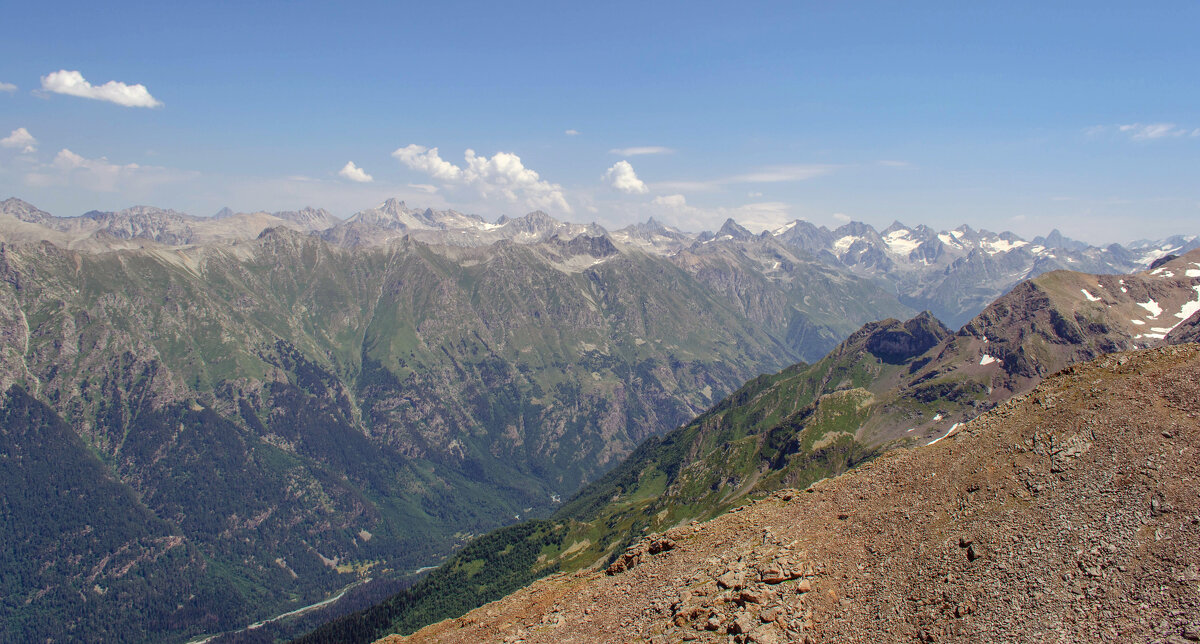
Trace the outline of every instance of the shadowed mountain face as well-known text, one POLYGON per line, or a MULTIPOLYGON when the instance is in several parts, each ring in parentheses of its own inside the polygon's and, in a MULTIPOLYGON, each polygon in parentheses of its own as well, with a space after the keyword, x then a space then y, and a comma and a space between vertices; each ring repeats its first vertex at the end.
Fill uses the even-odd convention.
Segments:
POLYGON ((814 365, 798 364, 773 375, 754 379, 684 427, 643 443, 629 458, 568 501, 550 520, 528 528, 540 545, 537 558, 490 568, 488 586, 473 585, 478 563, 496 554, 486 547, 507 548, 517 533, 500 532, 478 552, 462 553, 415 588, 352 619, 334 623, 314 633, 307 642, 364 641, 391 631, 407 632, 470 607, 494 599, 538 577, 557 571, 572 571, 614 561, 643 536, 715 516, 753 496, 788 487, 802 488, 871 460, 894 448, 934 444, 961 431, 964 424, 1016 395, 1029 391, 1051 373, 1109 352, 1162 345, 1161 325, 1180 324, 1200 303, 1200 272, 1189 274, 1200 260, 1198 250, 1148 272, 1112 277, 1059 271, 1025 282, 997 300, 955 334, 927 313, 904 322, 892 319, 866 324, 814 365), (367 633, 366 640, 346 639, 352 632, 367 633), (486 588, 464 597, 460 589, 486 588))

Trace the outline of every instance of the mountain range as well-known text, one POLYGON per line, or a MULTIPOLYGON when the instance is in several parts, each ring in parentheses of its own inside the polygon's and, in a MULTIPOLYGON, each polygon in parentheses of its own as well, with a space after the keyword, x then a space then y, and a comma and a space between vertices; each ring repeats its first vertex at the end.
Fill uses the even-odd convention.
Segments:
POLYGON ((714 515, 750 493, 833 474, 872 458, 893 441, 930 439, 1064 365, 1106 351, 1153 344, 1196 332, 1188 313, 1198 258, 1168 258, 1196 244, 1195 238, 1096 249, 1053 235, 1036 243, 962 229, 956 234, 895 227, 881 235, 861 223, 831 231, 801 223, 755 235, 730 220, 716 233, 688 234, 652 221, 611 232, 534 213, 493 223, 452 211, 413 210, 394 199, 342 221, 321 210, 198 217, 147 207, 59 218, 13 198, 0 203, 0 455, 5 465, 0 603, 6 639, 178 640, 232 629, 309 604, 368 578, 396 578, 439 561, 467 543, 461 563, 516 534, 545 542, 531 561, 513 560, 480 597, 529 581, 554 566, 569 570, 613 557, 641 531, 714 515), (956 334, 919 308, 935 302, 975 318, 956 334), (1025 283, 1005 271, 1021 266, 1032 275, 1060 264, 1096 266, 1113 276, 1052 272, 1025 283), (526 517, 552 516, 549 522, 518 525, 480 542, 473 537, 526 517), (978 298, 1021 284, 980 314, 978 298), (956 285, 970 285, 971 298, 951 297, 956 285))
POLYGON ((601 569, 619 573, 654 553, 653 537, 719 515, 747 501, 786 488, 805 488, 819 480, 840 474, 898 449, 932 445, 959 434, 981 415, 1034 388, 1044 378, 1067 367, 1111 353, 1186 342, 1200 320, 1200 253, 1198 249, 1146 272, 1110 277, 1059 270, 1025 282, 1000 298, 955 333, 926 313, 904 322, 895 319, 867 324, 816 364, 796 364, 776 374, 756 378, 682 428, 644 442, 629 458, 567 501, 549 520, 503 529, 463 551, 417 585, 376 606, 318 629, 304 642, 367 642, 390 632, 406 633, 496 599, 544 575, 601 569), (516 543, 537 543, 523 559, 498 557, 516 543))
MULTIPOLYGON (((1190 235, 1096 247, 1063 236, 1056 230, 1027 241, 1010 232, 995 233, 963 226, 942 232, 923 225, 912 227, 896 222, 881 231, 861 222, 851 222, 832 230, 800 220, 754 235, 730 218, 717 232, 687 233, 653 220, 609 232, 599 225, 563 223, 539 211, 514 219, 503 217, 491 224, 480 217, 450 210, 414 209, 393 198, 341 221, 321 209, 271 213, 234 213, 226 208, 213 217, 195 217, 143 205, 116 212, 90 212, 78 217, 54 217, 16 198, 0 201, 0 241, 47 239, 67 248, 110 249, 151 242, 171 246, 251 239, 270 227, 282 226, 319 235, 334 244, 351 247, 387 245, 405 236, 435 245, 486 246, 504 240, 521 244, 541 242, 555 236, 567 240, 581 235, 606 236, 617 245, 669 257, 710 244, 733 241, 756 245, 771 242, 835 268, 875 281, 915 311, 928 310, 952 328, 965 323, 987 304, 1023 280, 1057 269, 1094 273, 1128 273, 1148 267, 1154 260, 1200 247, 1200 236, 1190 235)), ((767 268, 786 259, 768 259, 767 268)))

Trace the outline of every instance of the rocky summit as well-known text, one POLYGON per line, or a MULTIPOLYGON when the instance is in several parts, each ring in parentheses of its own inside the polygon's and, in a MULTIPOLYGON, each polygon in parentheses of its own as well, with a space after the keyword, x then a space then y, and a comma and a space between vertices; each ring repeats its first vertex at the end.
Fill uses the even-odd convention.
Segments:
POLYGON ((437 623, 408 637, 390 636, 385 642, 591 642, 595 641, 706 642, 948 642, 1145 641, 1181 643, 1200 640, 1200 484, 1200 346, 1188 344, 1107 355, 1057 373, 1032 390, 963 425, 960 431, 929 446, 893 451, 851 472, 801 490, 783 489, 706 523, 689 523, 643 539, 608 567, 552 576, 462 617, 437 623))

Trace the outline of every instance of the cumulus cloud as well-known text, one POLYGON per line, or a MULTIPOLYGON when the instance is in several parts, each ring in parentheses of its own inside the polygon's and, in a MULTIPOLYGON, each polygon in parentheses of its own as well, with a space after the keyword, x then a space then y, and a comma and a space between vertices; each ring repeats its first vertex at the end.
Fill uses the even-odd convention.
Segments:
POLYGON ((675 151, 670 148, 659 146, 640 146, 636 147, 618 148, 610 150, 610 154, 625 156, 649 155, 662 154, 669 154, 675 151))
POLYGON ((614 189, 627 194, 646 194, 649 190, 646 184, 638 178, 632 166, 628 161, 623 160, 618 162, 606 171, 602 179, 608 182, 614 189))
MULTIPOLYGON (((393 152, 392 156, 410 168, 427 174, 436 179, 448 182, 458 181, 462 178, 463 172, 461 168, 441 158, 437 147, 429 148, 415 144, 411 144, 393 152)), ((468 150, 469 154, 474 155, 473 151, 468 150)))
POLYGON ((511 153, 499 152, 490 158, 476 154, 474 150, 468 149, 464 153, 465 165, 461 168, 441 158, 437 148, 427 148, 414 143, 394 151, 392 156, 408 167, 423 173, 448 185, 469 188, 485 199, 501 198, 511 203, 520 204, 537 209, 552 210, 568 213, 572 211, 564 196, 562 186, 541 179, 537 172, 524 166, 519 156, 511 153))
POLYGON ((25 153, 31 153, 36 152, 37 146, 37 140, 23 127, 13 130, 10 136, 0 140, 0 147, 15 149, 19 149, 25 153))
POLYGON ((834 213, 832 216, 833 219, 839 222, 848 223, 853 220, 850 216, 844 213, 834 213))
POLYGON ((355 165, 352 161, 348 161, 346 165, 338 172, 338 175, 351 181, 362 183, 368 183, 373 181, 373 177, 362 169, 355 165))
POLYGON ((576 136, 580 134, 581 133, 577 130, 573 129, 569 129, 565 130, 564 134, 570 136, 576 136))
POLYGON ((123 106, 153 108, 162 106, 162 103, 153 97, 143 84, 130 85, 116 81, 109 81, 101 85, 95 86, 88 82, 79 71, 60 70, 41 77, 42 90, 49 92, 111 102, 123 106))
POLYGON ((64 148, 56 156, 52 162, 25 176, 26 183, 33 187, 54 187, 58 186, 77 187, 98 192, 137 191, 195 176, 197 174, 153 166, 144 166, 134 163, 121 165, 112 163, 105 158, 89 159, 64 148))
POLYGON ((19 88, 15 84, 3 82, 0 82, 0 92, 13 93, 19 88))

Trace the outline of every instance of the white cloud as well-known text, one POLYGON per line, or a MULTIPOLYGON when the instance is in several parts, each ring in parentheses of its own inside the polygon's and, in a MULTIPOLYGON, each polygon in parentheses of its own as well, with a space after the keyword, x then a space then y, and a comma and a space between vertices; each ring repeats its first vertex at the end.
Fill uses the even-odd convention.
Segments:
POLYGON ((725 183, 769 183, 803 181, 831 173, 835 166, 811 164, 812 165, 793 165, 768 167, 754 172, 730 177, 721 182, 725 183))
POLYGON ((1120 125, 1118 129, 1120 132, 1129 134, 1133 140, 1150 140, 1171 137, 1181 136, 1186 134, 1186 130, 1179 129, 1172 123, 1166 123, 1144 124, 1136 123, 1134 124, 1120 125))
MULTIPOLYGON (((732 184, 775 183, 803 181, 830 174, 839 168, 834 165, 808 164, 810 165, 789 165, 764 167, 751 172, 704 181, 678 181, 656 182, 651 187, 657 191, 670 192, 713 192, 732 184)), ((757 194, 750 192, 751 198, 757 194)))
POLYGON ((143 84, 128 85, 117 81, 110 81, 96 87, 87 81, 79 71, 60 70, 41 77, 42 89, 45 91, 110 102, 127 107, 143 107, 150 108, 159 107, 163 104, 153 97, 143 84))
POLYGON ((537 172, 524 166, 519 156, 511 153, 499 152, 490 158, 477 155, 471 148, 465 151, 465 167, 460 167, 441 159, 437 149, 411 144, 393 152, 393 156, 410 168, 424 173, 451 186, 459 186, 471 189, 484 199, 491 200, 499 197, 509 202, 532 208, 567 213, 571 212, 571 208, 565 199, 561 186, 541 179, 537 172))
POLYGON ((1094 137, 1115 133, 1127 136, 1134 141, 1149 141, 1189 136, 1193 137, 1200 136, 1200 128, 1190 130, 1172 123, 1160 122, 1162 123, 1136 123, 1108 126, 1100 125, 1087 128, 1084 131, 1087 136, 1094 137))
POLYGON ((750 198, 758 198, 763 196, 762 192, 755 191, 751 191, 746 194, 750 198))
POLYGON ((610 154, 625 156, 649 155, 662 154, 669 154, 674 153, 674 149, 660 146, 641 146, 637 147, 620 148, 609 150, 610 154))
POLYGON ((36 152, 37 146, 37 140, 23 127, 13 130, 10 136, 0 140, 0 147, 15 149, 20 149, 25 153, 31 153, 36 152))
POLYGON ((368 183, 373 181, 373 177, 362 169, 355 165, 352 161, 348 161, 346 165, 337 174, 351 181, 362 183, 368 183))
POLYGON ((713 192, 719 190, 724 183, 720 180, 712 181, 672 181, 656 182, 650 185, 655 191, 668 192, 713 192))
POLYGON ((565 130, 564 134, 570 136, 576 136, 580 134, 581 133, 577 130, 573 129, 569 129, 565 130))
POLYGON ((756 233, 766 230, 773 230, 796 218, 790 214, 791 205, 781 202, 758 202, 743 205, 733 210, 730 216, 740 223, 744 227, 751 231, 756 233))
POLYGON ((845 223, 849 223, 853 219, 849 216, 844 213, 834 213, 832 216, 833 219, 839 222, 845 223))
POLYGON ((15 84, 3 82, 0 82, 0 92, 4 92, 11 93, 15 92, 18 88, 15 84))
POLYGON ((28 185, 39 188, 60 186, 81 188, 98 192, 143 192, 155 186, 197 176, 195 172, 187 172, 154 166, 143 166, 135 163, 122 165, 109 162, 106 158, 89 159, 64 148, 58 153, 53 161, 26 175, 25 180, 28 185))
POLYGON ((685 196, 681 194, 674 194, 655 197, 652 201, 652 204, 665 207, 677 209, 687 206, 685 196))
POLYGON ((427 194, 435 194, 439 189, 435 186, 427 184, 418 184, 408 183, 408 187, 418 190, 427 194))
POLYGON ((645 183, 637 177, 632 165, 627 161, 623 160, 618 162, 606 171, 602 179, 609 182, 614 189, 627 194, 646 194, 649 190, 645 183))
POLYGON ((462 169, 440 158, 438 148, 428 148, 414 144, 393 151, 392 156, 413 169, 425 173, 438 180, 452 182, 460 180, 463 175, 462 169))

